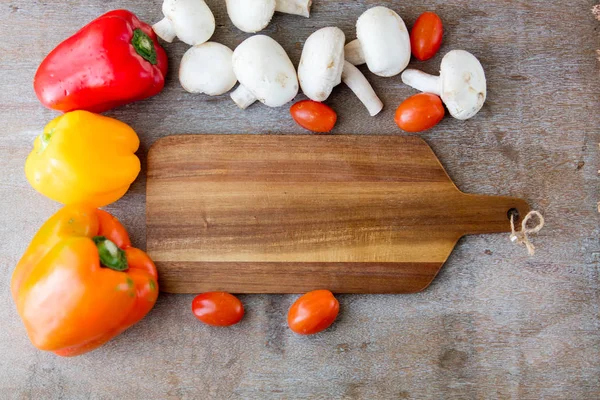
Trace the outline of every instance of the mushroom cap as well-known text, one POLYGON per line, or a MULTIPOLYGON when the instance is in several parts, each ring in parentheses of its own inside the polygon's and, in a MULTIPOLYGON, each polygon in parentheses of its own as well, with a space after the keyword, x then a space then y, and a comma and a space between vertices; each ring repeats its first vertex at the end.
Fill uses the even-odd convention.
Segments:
POLYGON ((279 107, 292 100, 298 92, 298 83, 295 69, 284 49, 273 39, 264 35, 255 35, 245 40, 234 50, 232 59, 233 63, 233 70, 239 82, 260 101, 269 107, 279 107))
POLYGON ((208 42, 194 46, 187 50, 183 57, 180 65, 179 74, 180 83, 185 90, 191 93, 204 93, 211 96, 223 94, 232 89, 235 85, 237 80, 233 72, 232 61, 233 51, 226 46, 215 42, 208 42))
POLYGON ((326 27, 316 31, 309 36, 305 42, 298 68, 298 75, 300 86, 306 96, 315 101, 323 101, 327 99, 335 86, 341 83, 341 77, 344 64, 344 51, 345 35, 338 27, 326 27))
POLYGON ((452 50, 443 57, 440 68, 441 90, 441 97, 453 117, 461 120, 465 120, 474 116, 482 107, 486 99, 486 80, 484 71, 482 65, 476 57, 467 51, 461 50, 452 50))
POLYGON ((208 5, 202 0, 164 0, 162 8, 163 13, 171 22, 179 39, 187 44, 192 46, 203 43, 209 40, 215 29, 215 19, 208 5))
POLYGON ((410 61, 411 50, 409 33, 403 20, 397 13, 390 9, 382 6, 376 6, 365 11, 358 19, 356 25, 357 36, 364 54, 367 65, 370 71, 377 75, 385 77, 395 76, 404 70, 410 61))
POLYGON ((233 24, 242 31, 252 33, 258 32, 266 27, 269 23, 275 11, 275 0, 226 0, 226 5, 228 14, 233 24))

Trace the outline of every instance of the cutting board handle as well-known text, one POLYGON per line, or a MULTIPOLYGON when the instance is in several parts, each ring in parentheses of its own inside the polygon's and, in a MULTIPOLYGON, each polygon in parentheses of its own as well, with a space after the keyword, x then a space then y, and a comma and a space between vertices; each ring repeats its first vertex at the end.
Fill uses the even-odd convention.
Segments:
POLYGON ((510 232, 510 216, 512 212, 516 217, 515 224, 517 224, 529 213, 530 208, 527 202, 522 199, 513 197, 491 196, 467 194, 461 192, 462 201, 465 207, 463 207, 462 223, 465 234, 484 234, 493 233, 510 232))

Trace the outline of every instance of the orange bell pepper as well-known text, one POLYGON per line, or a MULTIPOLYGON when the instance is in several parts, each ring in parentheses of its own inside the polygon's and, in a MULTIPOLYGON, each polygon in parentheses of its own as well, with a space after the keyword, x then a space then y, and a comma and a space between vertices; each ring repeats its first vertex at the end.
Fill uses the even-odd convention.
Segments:
POLYGON ((107 212, 89 207, 71 205, 63 208, 51 217, 39 230, 14 270, 11 285, 12 295, 32 343, 41 350, 51 351, 60 356, 76 356, 95 349, 142 319, 153 307, 158 296, 157 273, 154 263, 144 251, 132 247, 128 234, 122 224, 107 212))

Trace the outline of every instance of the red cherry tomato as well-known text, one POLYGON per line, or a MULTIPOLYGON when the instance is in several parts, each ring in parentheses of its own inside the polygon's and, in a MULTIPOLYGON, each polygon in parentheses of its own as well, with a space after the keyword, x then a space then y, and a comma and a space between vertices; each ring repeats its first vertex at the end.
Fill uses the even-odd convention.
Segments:
POLYGON ((403 130, 409 132, 420 132, 431 128, 438 124, 444 117, 445 111, 440 97, 430 93, 421 93, 410 97, 400 104, 395 113, 395 123, 403 130))
POLYGON ((433 57, 439 49, 441 45, 443 36, 443 25, 439 16, 432 12, 425 12, 418 17, 411 31, 410 37, 411 41, 411 48, 412 54, 419 60, 424 61, 433 57))
POLYGON ((332 130, 337 120, 337 115, 333 109, 322 103, 310 100, 304 100, 298 102, 291 106, 290 111, 293 118, 299 125, 308 130, 315 132, 328 132, 332 130))
POLYGON ((333 323, 337 316, 339 311, 339 304, 331 292, 327 290, 315 290, 300 297, 291 307, 288 314, 288 324, 291 330, 299 334, 308 335, 317 333, 326 329, 333 323))
POLYGON ((229 326, 238 323, 242 318, 244 314, 244 309, 240 300, 231 294, 223 292, 208 292, 199 295, 194 298, 192 304, 192 310, 195 316, 201 321, 209 325, 218 326, 229 326))

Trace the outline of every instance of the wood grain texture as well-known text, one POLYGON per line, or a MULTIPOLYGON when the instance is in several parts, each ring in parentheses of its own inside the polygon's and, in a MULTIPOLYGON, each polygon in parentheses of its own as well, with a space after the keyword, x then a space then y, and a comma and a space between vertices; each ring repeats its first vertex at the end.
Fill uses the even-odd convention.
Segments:
POLYGON ((148 155, 147 206, 147 250, 158 266, 162 291, 173 293, 194 293, 219 290, 235 293, 302 293, 324 287, 336 293, 412 293, 425 289, 435 277, 460 237, 468 234, 510 232, 508 211, 514 209, 524 216, 530 209, 524 201, 515 198, 467 195, 457 189, 427 144, 421 138, 384 135, 317 136, 313 135, 181 135, 164 138, 154 144, 148 155))
MULTIPOLYGON (((464 123, 448 118, 432 130, 420 135, 432 148, 455 183, 463 192, 522 197, 546 216, 547 227, 533 239, 538 251, 534 259, 508 241, 506 234, 469 236, 462 239, 429 289, 415 295, 340 295, 341 314, 330 330, 313 337, 299 337, 287 329, 285 316, 296 295, 241 295, 247 317, 232 329, 216 329, 200 325, 189 310, 193 295, 161 295, 154 310, 143 321, 97 351, 68 361, 33 350, 13 306, 8 283, 14 266, 34 234, 58 205, 38 195, 26 182, 22 167, 35 137, 56 113, 43 109, 33 94, 32 80, 39 62, 55 45, 95 17, 113 8, 131 9, 145 21, 157 22, 161 0, 4 0, 0 4, 0 114, 0 283, 0 397, 8 399, 441 399, 600 399, 600 234, 598 168, 598 143, 600 139, 600 68, 594 51, 600 48, 599 22, 590 14, 593 0, 491 0, 371 1, 315 0, 311 19, 276 14, 265 33, 279 41, 297 65, 304 40, 318 28, 334 25, 344 30, 348 41, 355 36, 354 22, 367 7, 384 4, 396 10, 410 27, 424 10, 436 11, 444 20, 445 38, 439 55, 427 62, 411 61, 411 66, 435 73, 445 52, 461 47, 480 58, 488 79, 488 100, 478 116, 464 123)), ((108 208, 129 228, 133 243, 143 247, 146 238, 145 211, 146 152, 155 141, 173 133, 306 133, 289 118, 287 108, 271 109, 257 104, 241 112, 226 95, 213 98, 185 93, 179 85, 176 72, 187 45, 177 42, 166 46, 171 68, 165 89, 160 95, 107 113, 130 124, 140 135, 143 172, 124 198, 108 208)), ((340 114, 334 134, 349 133, 402 135, 393 122, 395 106, 415 92, 402 84, 399 78, 380 78, 361 68, 386 106, 380 115, 371 119, 347 87, 336 87, 327 103, 340 114)), ((222 0, 206 0, 216 16, 217 26, 213 40, 234 47, 248 36, 231 26, 222 0)))

